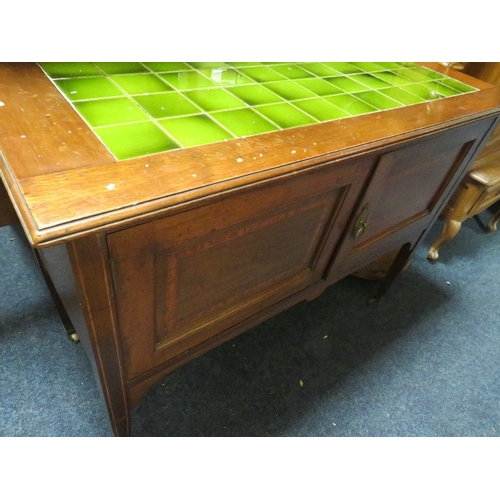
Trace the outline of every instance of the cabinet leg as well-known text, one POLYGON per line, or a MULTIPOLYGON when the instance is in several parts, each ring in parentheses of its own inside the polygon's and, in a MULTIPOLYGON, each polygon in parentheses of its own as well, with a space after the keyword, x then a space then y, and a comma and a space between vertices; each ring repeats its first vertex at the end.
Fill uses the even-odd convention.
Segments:
POLYGON ((412 253, 412 247, 410 242, 402 246, 387 273, 386 277, 382 282, 376 295, 367 302, 371 305, 378 303, 386 293, 392 284, 394 280, 399 274, 409 263, 412 253))
POLYGON ((493 232, 497 229, 497 225, 500 220, 500 208, 492 217, 489 221, 487 225, 486 232, 489 233, 493 232))
POLYGON ((105 236, 101 234, 88 236, 66 244, 78 292, 79 312, 87 328, 82 327, 81 332, 87 331, 86 340, 89 344, 89 352, 108 411, 113 432, 117 436, 130 436, 130 420, 127 385, 116 318, 114 314, 114 302, 110 264, 107 255, 107 247, 105 236))
POLYGON ((66 310, 57 291, 47 270, 42 256, 39 250, 33 247, 33 251, 43 277, 60 317, 67 335, 75 343, 79 342, 78 336, 66 310))
POLYGON ((442 231, 438 238, 434 242, 431 246, 428 253, 427 258, 428 260, 433 261, 437 260, 439 255, 438 252, 441 247, 456 236, 460 230, 461 226, 461 222, 453 220, 446 220, 442 231))

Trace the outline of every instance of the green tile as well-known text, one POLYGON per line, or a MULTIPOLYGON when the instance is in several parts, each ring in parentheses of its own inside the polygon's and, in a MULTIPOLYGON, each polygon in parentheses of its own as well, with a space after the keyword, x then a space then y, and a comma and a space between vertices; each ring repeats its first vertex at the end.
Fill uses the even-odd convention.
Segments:
POLYGON ((50 77, 55 79, 59 78, 63 78, 85 76, 101 76, 104 74, 92 63, 83 63, 63 62, 49 63, 38 63, 42 68, 50 77))
POLYGON ((283 82, 278 82, 270 83, 265 85, 268 89, 274 92, 285 99, 293 101, 297 99, 302 99, 315 96, 312 92, 292 81, 285 81, 283 82))
POLYGON ((115 156, 116 158, 120 160, 158 153, 178 148, 179 146, 166 135, 161 129, 151 122, 142 122, 139 123, 96 128, 95 132, 102 141, 115 156))
POLYGON ((310 78, 313 75, 305 70, 296 65, 288 64, 282 64, 278 65, 270 65, 269 68, 284 76, 288 79, 310 78))
POLYGON ((334 105, 352 115, 358 115, 377 111, 377 109, 360 100, 353 96, 347 95, 339 95, 337 96, 325 97, 325 99, 334 105))
POLYGON ((390 87, 389 83, 369 74, 356 74, 350 76, 351 79, 358 82, 367 87, 373 89, 378 89, 390 87))
POLYGON ((87 77, 83 78, 78 78, 62 79, 57 81, 57 85, 70 101, 74 101, 101 98, 123 96, 123 92, 119 89, 106 77, 87 77))
POLYGON ((357 98, 380 110, 386 110, 396 108, 404 105, 378 92, 374 91, 369 91, 367 92, 363 92, 356 94, 357 98))
POLYGON ((284 129, 289 128, 307 125, 313 123, 317 123, 317 121, 296 108, 290 104, 286 103, 280 103, 278 104, 273 104, 258 106, 255 109, 275 123, 280 127, 284 129))
POLYGON ((130 122, 144 121, 149 119, 147 115, 131 100, 127 98, 113 98, 109 99, 103 99, 88 101, 82 101, 74 103, 76 109, 92 127, 96 127, 106 125, 113 125, 130 122))
POLYGON ((410 70, 421 75, 427 79, 428 80, 437 80, 445 78, 445 75, 421 66, 415 66, 410 70))
POLYGON ((264 66, 258 67, 245 67, 239 68, 239 72, 255 81, 259 83, 273 82, 283 80, 286 78, 281 74, 276 72, 269 68, 264 66))
POLYGON ((196 69, 215 69, 228 67, 229 66, 225 63, 221 62, 189 62, 188 64, 192 67, 196 69))
POLYGON ((211 116, 218 122, 238 137, 249 136, 278 130, 278 127, 272 124, 254 111, 250 109, 242 109, 238 110, 232 110, 212 113, 211 116))
POLYGON ((255 83, 253 80, 245 76, 232 68, 219 68, 217 69, 203 69, 197 70, 202 74, 218 85, 224 86, 251 84, 255 83))
POLYGON ((379 90, 379 92, 405 105, 412 105, 427 101, 423 98, 397 87, 393 87, 391 88, 383 89, 379 90))
POLYGON ((113 76, 111 80, 118 84, 123 90, 129 94, 143 94, 159 92, 173 91, 174 89, 161 79, 152 74, 136 74, 132 75, 113 76))
POLYGON ((174 92, 169 93, 145 95, 135 97, 135 101, 148 113, 155 119, 162 118, 186 115, 189 114, 196 114, 200 113, 200 109, 193 104, 181 94, 174 92))
POLYGON ((337 69, 333 68, 329 65, 321 63, 299 63, 298 66, 303 69, 316 76, 322 77, 326 77, 335 76, 339 75, 340 73, 337 69))
POLYGON ((404 69, 394 70, 393 69, 393 73, 404 78, 409 81, 415 83, 417 83, 430 80, 430 79, 432 79, 425 75, 408 68, 402 68, 404 69))
POLYGON ((150 71, 140 63, 134 62, 99 62, 95 64, 103 71, 109 75, 123 74, 136 73, 144 73, 150 71))
POLYGON ((253 85, 249 85, 227 89, 232 93, 251 106, 274 103, 283 101, 283 99, 262 85, 255 84, 253 85))
POLYGON ((378 71, 384 68, 376 63, 370 62, 350 62, 351 65, 363 71, 370 72, 378 71))
POLYGON ((214 111, 245 107, 245 103, 224 90, 219 88, 212 89, 198 90, 185 92, 183 95, 187 97, 205 111, 214 111))
POLYGON ((251 67, 258 66, 262 66, 262 63, 260 62, 231 62, 227 64, 229 65, 236 68, 245 67, 251 67))
POLYGON ((188 147, 217 142, 233 138, 232 135, 221 127, 206 115, 197 115, 193 116, 172 118, 162 120, 158 122, 170 135, 184 147, 188 147))
POLYGON ((461 92, 452 88, 437 82, 421 82, 420 85, 428 89, 432 92, 436 92, 441 95, 447 97, 453 96, 461 94, 461 92))
POLYGON ((392 62, 377 62, 376 64, 384 69, 388 69, 390 70, 394 69, 398 69, 402 67, 400 64, 392 62))
POLYGON ((368 87, 346 76, 342 76, 340 77, 330 78, 326 79, 326 81, 346 92, 350 93, 355 92, 366 91, 368 87))
POLYGON ((346 74, 359 73, 362 71, 358 68, 357 68, 351 64, 346 62, 332 62, 328 63, 322 63, 332 69, 336 70, 337 74, 346 74))
POLYGON ((344 92, 340 89, 332 85, 324 80, 320 78, 309 78, 307 79, 296 80, 295 82, 299 84, 315 94, 322 96, 333 95, 338 94, 344 92))
POLYGON ((403 67, 407 68, 411 68, 420 67, 418 64, 411 62, 399 62, 398 64, 403 67))
POLYGON ((167 73, 163 73, 159 75, 161 78, 174 87, 179 90, 189 90, 214 87, 216 84, 206 77, 198 72, 193 70, 194 71, 190 71, 167 73))
POLYGON ((477 91, 477 89, 473 87, 453 79, 450 78, 440 79, 440 83, 452 88, 460 92, 461 93, 466 93, 473 92, 477 91))
POLYGON ((394 73, 390 71, 383 71, 381 72, 377 72, 376 75, 378 79, 386 82, 392 85, 404 85, 412 82, 408 79, 394 73))
POLYGON ((441 97, 440 94, 419 84, 408 84, 410 85, 401 86, 401 89, 412 93, 428 101, 438 99, 441 97))
POLYGON ((182 62, 148 62, 143 64, 152 71, 157 72, 174 72, 186 70, 192 70, 186 63, 182 62))
POLYGON ((301 100, 293 102, 296 106, 313 116, 320 121, 326 121, 343 118, 349 116, 349 113, 339 108, 322 98, 315 98, 313 99, 301 100))

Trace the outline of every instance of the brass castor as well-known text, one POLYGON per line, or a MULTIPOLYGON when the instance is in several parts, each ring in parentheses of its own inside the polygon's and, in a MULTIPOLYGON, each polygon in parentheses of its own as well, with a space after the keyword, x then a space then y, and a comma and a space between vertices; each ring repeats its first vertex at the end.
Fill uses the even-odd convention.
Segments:
POLYGON ((69 336, 71 340, 75 343, 79 343, 80 341, 78 334, 75 332, 69 335, 69 336))

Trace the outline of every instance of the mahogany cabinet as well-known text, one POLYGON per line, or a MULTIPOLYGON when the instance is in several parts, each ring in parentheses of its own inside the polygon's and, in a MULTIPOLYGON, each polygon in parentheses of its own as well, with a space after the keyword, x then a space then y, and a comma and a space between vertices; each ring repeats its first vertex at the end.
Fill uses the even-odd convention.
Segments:
POLYGON ((90 358, 116 435, 130 435, 129 412, 149 387, 178 366, 304 299, 313 299, 329 285, 396 248, 400 251, 379 291, 382 295, 437 217, 496 124, 500 111, 500 93, 492 86, 436 65, 427 65, 476 87, 478 92, 350 118, 120 161, 113 157, 35 64, 8 64, 0 67, 0 100, 7 104, 0 112, 1 175, 6 188, 28 236, 90 358))

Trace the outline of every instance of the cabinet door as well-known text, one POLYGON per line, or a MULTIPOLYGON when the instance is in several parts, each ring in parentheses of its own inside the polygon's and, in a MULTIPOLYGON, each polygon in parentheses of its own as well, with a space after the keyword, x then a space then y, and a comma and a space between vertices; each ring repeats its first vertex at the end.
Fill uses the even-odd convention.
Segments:
POLYGON ((343 242, 329 272, 328 280, 334 281, 361 268, 399 246, 409 242, 415 243, 448 198, 464 173, 479 143, 494 122, 491 118, 483 121, 452 129, 427 138, 412 142, 381 155, 369 186, 355 213, 343 242))
POLYGON ((372 158, 323 165, 254 186, 234 194, 228 194, 209 204, 108 235, 109 250, 113 265, 116 306, 128 375, 131 379, 260 312, 323 278, 333 251, 351 215, 356 200, 373 165, 372 158))

